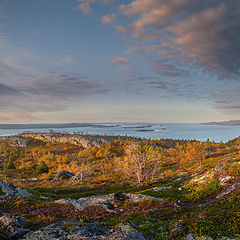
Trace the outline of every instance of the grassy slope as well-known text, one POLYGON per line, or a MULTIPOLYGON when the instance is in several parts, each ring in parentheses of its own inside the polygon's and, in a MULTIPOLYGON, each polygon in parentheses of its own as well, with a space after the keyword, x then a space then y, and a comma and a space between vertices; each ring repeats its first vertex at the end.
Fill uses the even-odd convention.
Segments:
MULTIPOLYGON (((230 142, 227 151, 223 154, 214 154, 203 161, 200 167, 194 163, 190 164, 188 163, 180 164, 176 167, 178 171, 183 169, 189 171, 189 174, 169 175, 165 178, 156 182, 151 185, 147 185, 140 188, 131 186, 127 183, 109 183, 105 182, 97 185, 77 183, 73 186, 64 181, 59 181, 54 183, 50 183, 46 179, 42 179, 38 182, 21 183, 19 179, 29 179, 36 176, 37 172, 30 170, 9 169, 0 171, 2 179, 7 178, 19 186, 31 188, 33 195, 30 199, 12 199, 0 203, 0 213, 7 212, 11 214, 25 217, 29 228, 35 229, 63 219, 88 219, 86 220, 98 219, 101 224, 112 227, 124 221, 130 220, 138 226, 146 235, 155 239, 181 239, 185 234, 192 233, 198 236, 209 236, 217 239, 223 236, 232 237, 240 237, 240 190, 235 191, 232 195, 220 200, 210 201, 211 197, 224 190, 216 181, 216 179, 209 179, 206 183, 194 185, 183 186, 190 181, 189 177, 192 173, 199 172, 206 172, 216 168, 226 168, 228 174, 235 176, 235 182, 240 177, 239 156, 237 145, 237 140, 230 142), (165 199, 166 204, 161 206, 153 202, 141 202, 137 204, 122 204, 116 208, 117 213, 108 213, 100 209, 92 207, 87 209, 80 213, 76 214, 71 207, 53 203, 48 203, 42 200, 40 196, 50 197, 55 199, 66 198, 76 198, 101 194, 115 193, 116 192, 126 192, 141 193, 165 199), (184 227, 184 231, 178 235, 172 235, 171 230, 176 223, 181 223, 184 227), (182 207, 172 207, 179 200, 185 203, 182 207), (172 186, 161 191, 153 191, 155 188, 166 187, 172 186), (184 188, 180 192, 179 187, 184 188)), ((34 148, 39 147, 48 151, 54 151, 57 147, 60 151, 62 147, 54 144, 44 144, 40 142, 34 142, 27 151, 31 152, 34 148)), ((74 153, 74 146, 64 146, 67 152, 69 150, 74 153)), ((18 149, 20 153, 18 158, 21 158, 22 150, 18 149)), ((26 152, 24 156, 26 159, 26 152)))

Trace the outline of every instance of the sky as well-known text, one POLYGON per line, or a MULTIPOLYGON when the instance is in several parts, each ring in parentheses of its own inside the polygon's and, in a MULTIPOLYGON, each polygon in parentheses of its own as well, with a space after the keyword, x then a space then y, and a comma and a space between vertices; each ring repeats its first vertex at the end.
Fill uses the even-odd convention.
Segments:
POLYGON ((234 0, 78 0, 0 0, 0 123, 49 123, 94 122, 161 122, 194 123, 240 119, 240 0, 234 0))

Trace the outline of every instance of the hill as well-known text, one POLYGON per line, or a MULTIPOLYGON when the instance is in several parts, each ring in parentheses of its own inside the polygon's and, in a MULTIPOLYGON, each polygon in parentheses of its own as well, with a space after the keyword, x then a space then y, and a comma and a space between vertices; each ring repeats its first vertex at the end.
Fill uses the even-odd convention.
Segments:
POLYGON ((231 120, 229 121, 225 121, 215 122, 211 122, 205 123, 203 124, 210 125, 218 125, 233 126, 238 126, 239 125, 240 127, 240 120, 231 120))
POLYGON ((95 239, 237 239, 240 235, 240 217, 239 213, 240 205, 240 137, 226 143, 174 140, 150 140, 116 136, 81 136, 51 133, 45 134, 28 134, 0 138, 0 179, 1 192, 0 201, 0 223, 1 239, 95 239), (81 144, 81 137, 88 140, 90 144, 81 144))

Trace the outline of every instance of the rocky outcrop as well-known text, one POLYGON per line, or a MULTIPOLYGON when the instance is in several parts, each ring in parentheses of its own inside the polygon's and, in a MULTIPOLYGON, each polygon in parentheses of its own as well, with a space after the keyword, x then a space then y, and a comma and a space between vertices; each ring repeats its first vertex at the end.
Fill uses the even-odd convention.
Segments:
POLYGON ((196 183, 199 184, 205 183, 209 181, 209 180, 214 178, 214 179, 218 180, 220 185, 223 186, 224 186, 231 183, 234 179, 235 177, 228 175, 228 170, 224 168, 215 168, 215 169, 208 171, 204 173, 201 172, 201 173, 190 176, 192 177, 192 179, 188 184, 196 183))
POLYGON ((24 218, 22 217, 14 216, 10 216, 7 215, 0 217, 0 231, 4 233, 10 238, 18 239, 30 231, 31 230, 25 229, 25 224, 26 222, 24 218))
POLYGON ((55 239, 64 240, 78 240, 82 239, 89 240, 105 240, 103 239, 110 240, 145 240, 144 236, 141 232, 137 231, 131 223, 124 223, 115 228, 111 229, 107 228, 108 227, 101 226, 96 222, 88 223, 81 220, 69 220, 65 221, 59 222, 40 229, 36 231, 30 232, 23 237, 22 240, 57 240, 55 239))
POLYGON ((28 191, 17 187, 11 183, 4 183, 1 179, 0 181, 0 185, 2 192, 6 195, 2 197, 15 196, 25 197, 29 196, 29 192, 28 191))
MULTIPOLYGON (((111 212, 113 211, 112 206, 114 206, 117 199, 115 195, 116 194, 109 194, 107 195, 100 195, 88 197, 84 197, 79 199, 63 199, 57 200, 54 202, 63 204, 72 205, 76 211, 80 211, 84 209, 85 207, 90 206, 99 206, 106 210, 107 211, 111 212)), ((164 202, 164 200, 149 196, 141 194, 125 193, 123 194, 126 198, 123 200, 134 203, 146 200, 153 200, 157 201, 164 202)))
POLYGON ((8 136, 6 137, 2 137, 0 138, 0 142, 5 142, 7 143, 11 146, 15 147, 19 147, 23 148, 28 147, 30 141, 29 139, 25 139, 17 136, 8 136))
POLYGON ((221 198, 230 194, 236 190, 240 187, 240 182, 236 182, 238 183, 235 183, 228 188, 223 192, 216 196, 217 199, 221 198))
POLYGON ((89 136, 78 134, 69 134, 51 133, 27 133, 22 135, 23 137, 36 139, 39 140, 46 142, 57 143, 67 143, 80 146, 87 149, 93 147, 93 146, 100 147, 101 147, 103 140, 100 138, 99 138, 92 136, 89 135, 89 136))

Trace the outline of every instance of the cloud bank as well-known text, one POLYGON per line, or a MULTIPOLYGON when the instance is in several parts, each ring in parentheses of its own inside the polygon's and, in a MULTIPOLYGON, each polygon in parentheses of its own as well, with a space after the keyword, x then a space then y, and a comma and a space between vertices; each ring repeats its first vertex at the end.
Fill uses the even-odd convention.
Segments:
MULTIPOLYGON (((223 0, 158 0, 135 0, 128 4, 123 4, 119 6, 119 12, 126 17, 128 24, 113 26, 121 31, 130 33, 133 38, 145 41, 155 41, 154 46, 158 46, 160 56, 165 57, 166 60, 171 61, 172 59, 177 60, 185 58, 185 63, 196 66, 204 71, 215 73, 221 78, 234 77, 239 76, 240 70, 240 1, 232 0, 225 1, 223 0)), ((111 22, 107 15, 102 18, 109 23, 111 22)))

